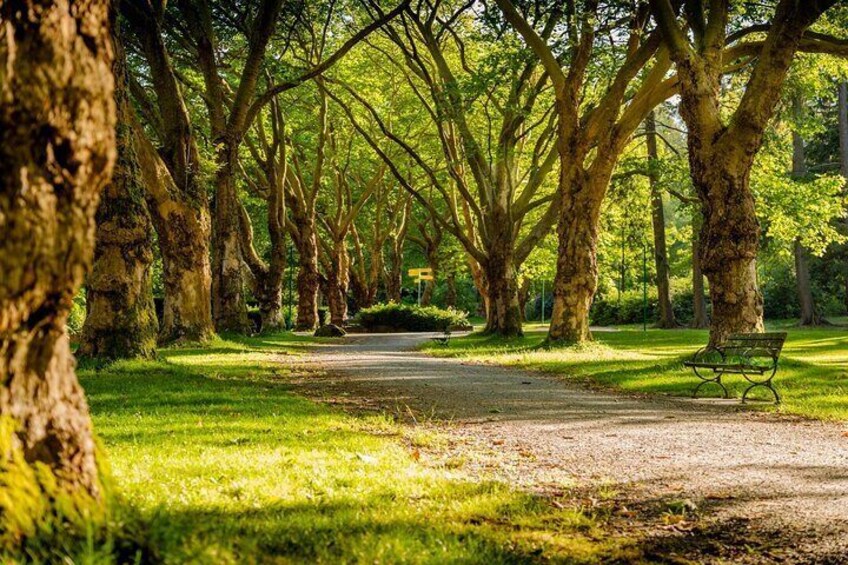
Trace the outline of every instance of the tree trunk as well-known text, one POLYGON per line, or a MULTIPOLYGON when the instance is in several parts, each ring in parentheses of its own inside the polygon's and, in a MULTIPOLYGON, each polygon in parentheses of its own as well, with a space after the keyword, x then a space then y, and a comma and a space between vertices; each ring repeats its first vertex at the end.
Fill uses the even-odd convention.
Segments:
POLYGON ((400 303, 402 299, 402 281, 403 277, 402 268, 403 257, 402 252, 398 253, 398 243, 396 235, 392 234, 387 239, 389 246, 389 259, 387 268, 385 272, 384 283, 388 302, 400 303))
POLYGON ((212 312, 216 330, 220 332, 230 332, 245 333, 250 327, 248 319, 242 272, 241 234, 239 229, 238 206, 234 175, 237 145, 230 142, 222 141, 220 151, 224 155, 219 155, 219 167, 216 178, 216 192, 214 200, 213 254, 212 263, 212 312))
MULTIPOLYGON (((597 259, 598 221, 603 191, 599 191, 585 176, 578 173, 571 178, 565 173, 561 173, 559 193, 564 194, 558 224, 558 246, 557 269, 553 285, 553 304, 547 341, 553 343, 576 344, 591 340, 589 325, 589 314, 597 284, 598 272, 597 259)), ((566 162, 563 155, 563 167, 573 167, 566 162)))
POLYGON ((205 203, 178 189, 170 172, 137 122, 134 126, 136 150, 146 191, 147 204, 157 236, 163 263, 164 309, 159 338, 160 343, 205 341, 214 335, 211 312, 211 271, 209 251, 210 218, 205 203))
MULTIPOLYGON (((793 252, 794 258, 797 290, 799 299, 800 315, 800 325, 804 326, 819 325, 823 322, 818 314, 812 290, 808 253, 798 238, 793 241, 793 252)), ((793 148, 792 176, 799 180, 806 176, 808 171, 806 166, 804 140, 796 130, 792 132, 793 148)), ((800 120, 803 115, 803 99, 799 96, 795 96, 793 102, 795 117, 800 120)))
POLYGON ((121 9, 138 39, 151 73, 151 77, 161 120, 156 126, 161 151, 153 146, 140 124, 133 120, 136 148, 146 193, 147 206, 157 235, 163 262, 164 308, 159 337, 160 343, 183 341, 205 341, 214 335, 211 311, 210 219, 205 185, 201 182, 200 157, 185 101, 165 44, 158 14, 151 5, 139 2, 121 2, 121 9))
POLYGON ((658 181, 658 157, 655 115, 652 110, 645 121, 647 154, 649 162, 649 181, 651 189, 651 203, 656 281, 658 296, 659 318, 656 324, 657 328, 674 328, 678 326, 674 314, 670 292, 670 282, 662 191, 658 181))
MULTIPOLYGON (((843 176, 848 182, 848 82, 840 82, 838 89, 838 129, 840 160, 840 169, 843 176)), ((845 298, 844 296, 845 309, 848 310, 848 266, 846 266, 845 279, 845 298)), ((844 192, 848 195, 848 184, 844 192)))
POLYGON ((435 291, 437 278, 439 271, 439 261, 437 256, 428 255, 428 264, 434 279, 425 281, 424 288, 422 292, 421 303, 422 306, 427 306, 431 305, 435 291))
POLYGON ((152 225, 144 202, 144 189, 140 181, 139 166, 134 147, 131 120, 132 107, 127 88, 126 64, 120 43, 115 36, 115 97, 118 121, 117 134, 117 159, 111 183, 104 189, 96 217, 96 237, 93 268, 86 282, 87 310, 79 351, 80 355, 108 359, 131 358, 151 358, 155 353, 158 323, 153 302, 151 268, 153 257, 152 225))
POLYGON ((704 220, 700 235, 700 249, 701 267, 708 280, 712 310, 712 322, 710 330, 710 344, 715 345, 724 342, 731 333, 741 332, 746 333, 763 331, 763 301, 757 285, 756 261, 759 238, 759 227, 754 210, 754 200, 748 184, 751 167, 743 165, 735 170, 727 159, 710 159, 701 166, 698 159, 690 157, 696 188, 700 194, 704 194, 704 220))
POLYGON ((522 323, 527 322, 526 311, 526 306, 529 299, 530 290, 531 282, 529 278, 525 278, 522 283, 519 289, 519 302, 520 306, 521 318, 522 323))
POLYGON ((311 331, 318 325, 318 293, 319 289, 318 248, 314 220, 310 218, 296 218, 294 219, 299 228, 299 235, 295 241, 299 256, 299 269, 296 282, 298 295, 297 318, 295 329, 299 331, 311 331))
POLYGON ((813 326, 822 324, 822 320, 818 314, 814 301, 809 270, 808 259, 808 254, 799 240, 795 239, 793 246, 793 251, 795 264, 797 291, 798 289, 800 312, 800 320, 799 322, 801 326, 813 326))
POLYGON ((446 308, 456 308, 457 300, 456 275, 451 271, 446 276, 446 285, 447 287, 444 300, 446 308))
POLYGON ((704 278, 700 263, 700 235, 701 215, 698 210, 693 214, 692 233, 692 276, 693 298, 693 314, 692 327, 698 329, 705 329, 709 327, 709 318, 707 314, 707 307, 704 288, 704 278))
POLYGON ((109 2, 93 0, 86 2, 4 3, 2 13, 5 29, 2 78, 0 85, 0 279, 0 416, 16 423, 11 449, 21 452, 27 463, 41 462, 54 472, 60 489, 77 491, 100 499, 101 491, 88 407, 74 370, 66 324, 72 301, 90 264, 94 245, 95 218, 101 190, 109 181, 115 159, 115 110, 113 97, 112 52, 109 35, 109 2))
POLYGON ((330 323, 341 327, 345 324, 347 317, 347 292, 349 284, 348 275, 349 259, 344 240, 333 242, 332 254, 326 271, 327 285, 327 304, 330 316, 330 323))
POLYGON ((523 335, 521 320, 521 311, 518 294, 518 284, 511 241, 506 238, 488 245, 488 257, 484 266, 488 298, 487 321, 485 333, 494 334, 505 337, 519 337, 523 335))

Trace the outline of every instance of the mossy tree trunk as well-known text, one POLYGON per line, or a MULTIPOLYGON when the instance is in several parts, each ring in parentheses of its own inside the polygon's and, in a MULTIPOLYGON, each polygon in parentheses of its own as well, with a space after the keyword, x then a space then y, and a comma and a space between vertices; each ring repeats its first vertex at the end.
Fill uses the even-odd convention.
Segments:
POLYGON ((159 327, 153 302, 151 269, 153 258, 152 225, 144 200, 144 190, 133 140, 132 109, 127 87, 126 64, 122 47, 116 35, 113 42, 115 54, 114 74, 117 115, 117 159, 111 183, 104 189, 96 216, 96 234, 93 266, 86 283, 87 311, 79 351, 79 355, 109 359, 130 358, 148 358, 154 355, 159 327))
POLYGON ((1 13, 5 28, 4 47, 0 48, 0 205, 0 417, 13 419, 17 425, 12 448, 21 450, 26 461, 43 463, 53 471, 61 488, 100 497, 101 490, 88 407, 76 376, 65 323, 73 300, 91 261, 94 244, 95 218, 101 190, 108 183, 115 159, 115 106, 113 98, 112 51, 109 30, 109 1, 95 0, 83 1, 44 2, 16 1, 3 3, 1 13))

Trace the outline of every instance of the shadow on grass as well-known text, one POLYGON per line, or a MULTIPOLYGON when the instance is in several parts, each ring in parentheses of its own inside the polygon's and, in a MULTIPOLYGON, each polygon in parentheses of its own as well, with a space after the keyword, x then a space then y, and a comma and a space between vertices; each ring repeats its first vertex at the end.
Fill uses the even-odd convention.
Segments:
POLYGON ((383 416, 356 417, 328 410, 290 393, 288 368, 276 362, 277 347, 290 352, 292 344, 252 337, 239 343, 219 342, 208 347, 165 350, 160 361, 119 362, 97 370, 85 369, 80 372, 98 432, 107 449, 127 518, 118 524, 111 556, 133 562, 137 550, 140 562, 311 562, 522 563, 552 557, 562 562, 589 563, 616 553, 619 541, 601 539, 597 524, 579 511, 555 509, 537 497, 515 491, 503 484, 463 480, 448 471, 418 465, 400 441, 373 433, 398 426, 383 416))

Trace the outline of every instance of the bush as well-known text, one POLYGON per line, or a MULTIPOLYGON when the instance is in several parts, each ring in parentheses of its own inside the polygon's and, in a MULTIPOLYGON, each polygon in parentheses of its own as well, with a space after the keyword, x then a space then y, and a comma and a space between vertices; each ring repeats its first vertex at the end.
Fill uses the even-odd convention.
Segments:
MULTIPOLYGON (((601 325, 641 324, 643 320, 643 292, 641 287, 623 292, 619 298, 616 293, 596 296, 591 311, 592 324, 601 325)), ((671 281, 671 292, 672 306, 677 322, 683 324, 691 322, 693 315, 693 293, 690 280, 683 278, 675 278, 671 281)), ((647 294, 647 320, 650 325, 658 321, 658 300, 656 286, 649 286, 647 294)))
POLYGON ((433 306, 422 307, 403 304, 389 303, 387 304, 380 304, 360 310, 356 317, 356 322, 369 332, 411 331, 413 332, 442 331, 452 326, 459 325, 467 325, 467 313, 446 310, 433 306))

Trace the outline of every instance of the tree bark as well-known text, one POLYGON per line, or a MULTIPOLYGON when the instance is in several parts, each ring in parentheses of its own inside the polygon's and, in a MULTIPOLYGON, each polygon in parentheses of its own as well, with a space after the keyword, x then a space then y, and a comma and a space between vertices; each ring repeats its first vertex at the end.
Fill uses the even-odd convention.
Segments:
POLYGON ((158 236, 158 241, 163 262, 164 310, 159 337, 159 343, 206 341, 214 335, 211 312, 211 267, 209 254, 210 218, 206 204, 175 186, 171 173, 139 125, 135 123, 135 145, 146 193, 147 207, 158 236))
POLYGON ((100 193, 110 177, 115 159, 115 107, 113 98, 112 49, 109 34, 109 2, 100 0, 33 3, 25 1, 5 2, 0 9, 5 30, 0 87, 0 299, 0 415, 17 423, 11 449, 20 450, 28 463, 41 462, 54 472, 59 487, 100 498, 101 490, 88 407, 75 373, 66 324, 72 301, 91 262, 94 243, 95 219, 100 193))
POLYGON ((126 64, 122 47, 116 34, 112 39, 115 56, 114 72, 117 115, 117 159, 111 182, 103 192, 96 216, 96 228, 94 262, 86 284, 87 310, 79 351, 79 355, 108 359, 131 358, 151 358, 155 353, 158 325, 153 301, 151 268, 153 260, 152 226, 144 201, 144 192, 133 140, 132 109, 127 86, 126 64))
POLYGON ((659 161, 657 145, 655 113, 651 111, 645 121, 647 154, 649 163, 649 173, 648 177, 651 190, 651 207, 654 249, 654 258, 656 274, 656 283, 658 295, 659 318, 656 324, 657 328, 674 328, 678 326, 673 310, 670 291, 670 281, 662 191, 659 182, 657 169, 659 161))
POLYGON ((708 280, 712 311, 710 334, 710 344, 723 343, 731 333, 742 332, 763 332, 763 300, 757 284, 756 259, 758 253, 760 229, 755 213, 753 194, 749 188, 750 163, 745 160, 734 165, 733 159, 715 155, 705 158, 702 149, 700 155, 690 156, 690 166, 695 186, 702 199, 704 219, 700 234, 700 265, 708 280))
POLYGON ((392 232, 387 239, 389 246, 389 251, 387 264, 384 277, 384 283, 388 302, 400 303, 402 299, 403 257, 403 243, 398 241, 398 235, 392 232))
POLYGON ((344 240, 331 242, 330 252, 325 263, 325 271, 327 282, 327 304, 330 316, 330 323, 341 327, 345 324, 347 317, 347 292, 349 284, 349 257, 344 240))
POLYGON ((242 272, 242 235, 239 228, 238 210, 239 204, 235 184, 234 173, 238 143, 224 143, 218 153, 227 153, 218 157, 220 165, 216 177, 216 191, 214 201, 212 276, 212 311, 215 327, 218 332, 229 332, 246 333, 250 326, 247 315, 247 307, 242 272))
POLYGON ((295 222, 298 226, 298 235, 295 239, 295 244, 298 250, 299 262, 299 269, 296 282, 298 295, 297 318, 295 329, 299 331, 311 331, 318 325, 318 300, 319 282, 318 259, 318 247, 314 219, 306 217, 295 217, 295 222))
POLYGON ((701 213, 697 211, 693 214, 692 233, 692 276, 693 298, 693 319, 691 324, 693 328, 702 329, 708 328, 710 324, 707 312, 707 306, 705 297, 704 278, 700 263, 700 235, 701 213))
POLYGON ((521 311, 518 293, 518 282, 513 253, 513 243, 507 229, 499 231, 500 239, 489 242, 487 246, 487 258, 483 266, 485 274, 487 295, 487 322, 484 332, 504 337, 519 337, 523 335, 521 320, 521 311))
POLYGON ((589 314, 597 284, 598 271, 597 260, 598 222, 602 194, 598 194, 578 178, 566 192, 561 186, 560 191, 567 194, 560 211, 558 230, 559 239, 556 274, 553 285, 553 306, 547 341, 555 343, 576 344, 591 340, 589 325, 589 314))

